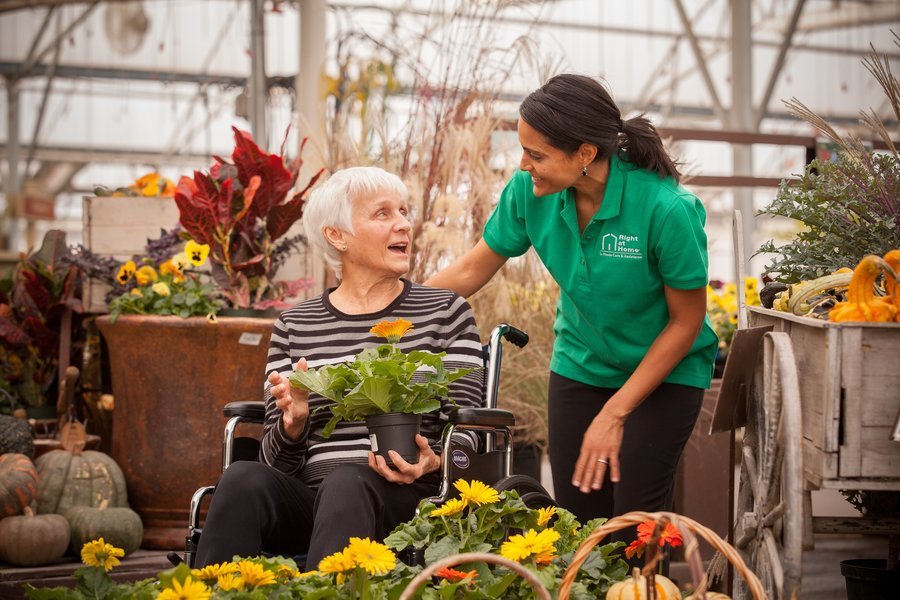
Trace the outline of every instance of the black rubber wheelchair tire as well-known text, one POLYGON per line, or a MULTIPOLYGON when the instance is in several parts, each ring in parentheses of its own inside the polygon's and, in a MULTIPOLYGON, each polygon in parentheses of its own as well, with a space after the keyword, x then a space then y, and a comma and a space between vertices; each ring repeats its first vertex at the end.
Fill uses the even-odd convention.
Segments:
POLYGON ((512 475, 499 480, 493 487, 499 492, 510 490, 515 490, 528 508, 533 509, 558 506, 555 500, 548 493, 540 483, 530 476, 522 475, 512 475))

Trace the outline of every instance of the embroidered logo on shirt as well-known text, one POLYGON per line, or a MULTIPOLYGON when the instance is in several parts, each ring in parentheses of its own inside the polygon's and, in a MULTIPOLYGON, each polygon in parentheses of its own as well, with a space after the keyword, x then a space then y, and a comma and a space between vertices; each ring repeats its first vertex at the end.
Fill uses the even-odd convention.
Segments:
POLYGON ((600 255, 613 258, 643 259, 638 236, 610 233, 601 237, 601 244, 600 255))

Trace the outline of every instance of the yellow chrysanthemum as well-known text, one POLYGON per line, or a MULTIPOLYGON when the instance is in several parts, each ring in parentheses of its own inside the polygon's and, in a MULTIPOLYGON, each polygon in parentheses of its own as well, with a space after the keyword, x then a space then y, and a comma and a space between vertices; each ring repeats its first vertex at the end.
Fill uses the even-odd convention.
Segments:
POLYGON ((520 562, 531 556, 544 557, 555 552, 554 544, 560 537, 559 533, 552 529, 545 529, 540 532, 530 529, 524 535, 512 535, 507 542, 502 543, 500 554, 508 559, 520 562))
POLYGON ((194 581, 189 575, 185 580, 183 584, 176 579, 172 579, 172 588, 163 589, 157 598, 160 600, 208 600, 211 595, 210 589, 201 581, 194 581))
POLYGON ((410 330, 414 328, 413 324, 409 321, 401 318, 394 321, 383 321, 377 324, 370 329, 370 333, 380 337, 386 338, 389 343, 396 343, 410 330))
POLYGON ((449 500, 430 514, 435 517, 456 515, 466 507, 466 503, 458 498, 454 498, 449 500))
POLYGON ((345 550, 345 555, 349 555, 350 560, 357 566, 362 568, 372 575, 380 575, 393 570, 396 564, 396 556, 388 547, 383 544, 368 539, 351 537, 349 545, 345 550))
POLYGON ((102 567, 105 571, 109 571, 120 563, 119 557, 124 557, 124 550, 107 543, 101 538, 84 544, 81 551, 81 558, 83 563, 88 566, 97 567, 102 567))
POLYGON ((337 552, 322 559, 318 566, 318 571, 328 574, 335 573, 341 573, 352 570, 355 566, 350 557, 343 552, 337 552))
POLYGON ((261 564, 248 560, 242 560, 237 563, 237 567, 239 575, 245 586, 260 587, 276 583, 275 574, 265 569, 261 564))
POLYGON ((537 522, 539 526, 546 527, 552 517, 558 513, 556 507, 551 506, 538 509, 538 518, 537 522))
POLYGON ((153 284, 152 289, 157 295, 165 297, 170 295, 170 289, 168 285, 164 282, 158 282, 153 284))
POLYGON ((145 285, 149 283, 154 282, 158 279, 158 275, 155 269, 147 264, 137 269, 134 275, 138 285, 145 285))
POLYGON ((210 251, 210 248, 208 244, 199 244, 192 240, 191 240, 186 243, 184 252, 190 263, 197 267, 202 266, 206 261, 210 251))
POLYGON ((244 587, 244 582, 236 573, 231 573, 227 574, 224 574, 218 577, 216 583, 218 587, 221 591, 232 591, 230 590, 242 591, 244 587))
POLYGON ((128 261, 120 267, 116 277, 116 280, 121 284, 127 283, 136 272, 136 264, 132 261, 128 261))
POLYGON ((215 581, 224 575, 233 574, 237 572, 237 566, 233 563, 229 562, 225 562, 205 566, 201 569, 192 569, 191 574, 196 579, 210 582, 215 581))
POLYGON ((494 489, 480 481, 474 479, 471 483, 461 479, 453 485, 459 491, 462 500, 469 505, 478 505, 491 504, 498 501, 498 492, 494 489))

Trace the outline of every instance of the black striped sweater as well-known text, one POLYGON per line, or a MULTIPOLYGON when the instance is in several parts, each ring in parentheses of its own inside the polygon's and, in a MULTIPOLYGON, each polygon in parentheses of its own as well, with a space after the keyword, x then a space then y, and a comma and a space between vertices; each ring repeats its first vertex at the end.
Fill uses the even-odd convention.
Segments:
MULTIPOLYGON (((350 315, 340 312, 329 302, 329 292, 284 311, 276 321, 270 341, 266 374, 276 371, 287 377, 301 358, 305 357, 310 368, 350 361, 361 349, 379 346, 384 340, 369 333, 370 327, 383 320, 407 319, 415 326, 397 345, 405 352, 423 350, 446 353, 444 364, 447 369, 482 366, 482 347, 471 308, 465 299, 453 292, 404 281, 403 292, 384 310, 372 314, 350 315)), ((327 440, 320 433, 333 414, 330 409, 315 410, 332 404, 330 400, 311 392, 309 399, 310 416, 303 434, 296 442, 284 436, 282 410, 276 406, 265 384, 266 416, 260 454, 261 461, 282 471, 296 476, 309 485, 317 486, 327 474, 339 465, 347 462, 366 463, 370 445, 367 428, 363 422, 340 422, 327 440)), ((450 385, 450 395, 458 407, 482 405, 485 372, 479 368, 450 385)), ((436 449, 452 403, 446 402, 438 412, 423 415, 421 432, 436 449)))

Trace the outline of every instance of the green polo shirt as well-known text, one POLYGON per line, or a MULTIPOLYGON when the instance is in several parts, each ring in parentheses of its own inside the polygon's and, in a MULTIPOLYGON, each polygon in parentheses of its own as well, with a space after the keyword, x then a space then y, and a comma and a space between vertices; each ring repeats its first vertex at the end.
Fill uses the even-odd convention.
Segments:
MULTIPOLYGON (((521 255, 532 246, 561 288, 554 327, 555 339, 551 369, 564 377, 599 387, 622 387, 669 320, 663 286, 687 290, 705 287, 708 281, 707 239, 704 231, 705 211, 699 200, 676 182, 612 157, 608 181, 600 209, 580 235, 573 189, 542 197, 535 197, 530 174, 519 170, 508 182, 484 231, 484 240, 493 251, 508 258, 521 255)), ((690 351, 666 378, 666 382, 709 388, 718 341, 708 317, 690 351)))

